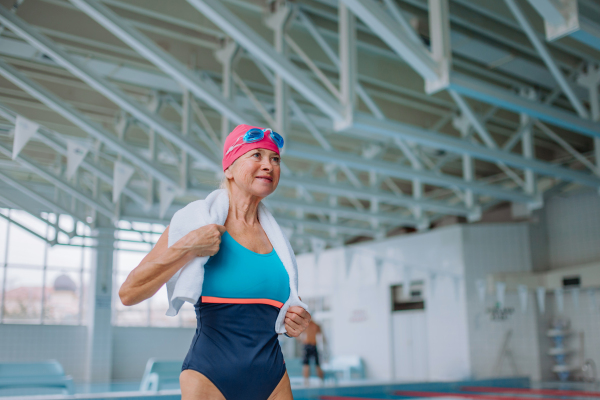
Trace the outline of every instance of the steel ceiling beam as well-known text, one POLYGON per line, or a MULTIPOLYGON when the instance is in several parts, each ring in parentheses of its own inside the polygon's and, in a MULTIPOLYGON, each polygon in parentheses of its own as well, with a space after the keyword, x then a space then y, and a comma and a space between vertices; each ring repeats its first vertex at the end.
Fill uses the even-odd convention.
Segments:
POLYGON ((334 213, 342 217, 365 221, 369 221, 374 218, 383 223, 416 227, 426 221, 419 221, 413 218, 399 216, 398 213, 380 212, 376 213, 370 212, 361 212, 350 208, 337 206, 335 207, 322 203, 310 203, 277 196, 273 197, 269 196, 265 201, 267 205, 289 209, 292 208, 300 208, 307 212, 320 213, 334 213))
MULTIPOLYGON (((33 217, 52 228, 66 235, 70 238, 76 237, 76 223, 71 233, 65 230, 58 225, 51 222, 37 215, 37 213, 29 208, 24 206, 19 200, 12 200, 0 194, 0 201, 6 205, 11 208, 25 211, 33 217)), ((56 240, 58 236, 56 232, 54 240, 56 240)), ((50 243, 51 241, 47 241, 50 243)))
POLYGON ((563 37, 568 36, 600 51, 600 25, 587 15, 582 14, 579 9, 577 0, 571 0, 566 2, 554 0, 528 0, 544 20, 547 41, 553 41, 563 37))
POLYGON ((368 131, 392 138, 402 138, 423 145, 443 149, 461 154, 467 154, 476 158, 492 162, 503 162, 508 165, 524 169, 531 169, 541 174, 553 176, 596 188, 600 186, 600 180, 592 175, 579 172, 541 161, 529 159, 497 149, 493 149, 473 144, 463 140, 418 127, 396 121, 381 121, 367 115, 362 114, 355 117, 355 128, 361 131, 368 131))
POLYGON ((341 106, 337 100, 312 80, 301 70, 283 55, 278 53, 265 39, 254 31, 243 21, 229 10, 218 0, 187 0, 191 5, 203 14, 250 53, 267 64, 275 73, 280 75, 288 84, 330 118, 334 121, 340 123, 344 120, 341 106))
MULTIPOLYGON (((37 139, 60 154, 65 156, 69 155, 67 149, 52 136, 55 135, 67 140, 67 136, 51 130, 41 125, 36 134, 36 139, 37 139), (50 132, 51 134, 44 133, 44 130, 50 132)), ((81 163, 81 166, 86 169, 105 182, 114 187, 113 177, 99 167, 89 162, 84 159, 81 163)), ((146 206, 146 202, 144 198, 132 190, 124 186, 122 192, 140 205, 146 206)), ((0 103, 0 116, 1 116, 14 124, 16 123, 16 118, 13 114, 18 115, 16 113, 0 103)))
POLYGON ((76 221, 81 222, 87 225, 88 223, 84 221, 72 212, 67 210, 53 201, 49 199, 12 178, 4 173, 0 172, 0 180, 6 183, 40 204, 46 206, 54 212, 59 212, 63 214, 68 214, 72 216, 76 221))
POLYGON ((548 106, 542 103, 519 96, 511 91, 481 81, 458 73, 453 72, 450 78, 450 88, 465 96, 518 113, 524 113, 548 123, 592 137, 600 137, 600 123, 581 118, 574 114, 555 107, 548 106))
POLYGON ((381 174, 407 180, 418 179, 424 183, 442 187, 470 189, 478 193, 517 202, 532 202, 534 198, 519 192, 513 191, 475 182, 468 182, 460 178, 448 175, 437 174, 433 172, 422 170, 416 170, 412 168, 386 162, 379 162, 360 159, 356 155, 343 153, 335 151, 326 151, 315 147, 292 143, 288 145, 287 154, 289 156, 303 158, 325 163, 332 163, 338 165, 345 165, 352 168, 364 171, 375 171, 381 174))
MULTIPOLYGON (((423 198, 416 200, 411 197, 397 195, 370 188, 364 187, 358 193, 355 187, 338 183, 332 186, 329 182, 317 179, 310 179, 295 177, 294 181, 306 188, 318 192, 333 195, 349 197, 370 201, 375 198, 382 203, 404 207, 411 207, 420 206, 425 210, 437 212, 445 214, 466 216, 474 211, 461 206, 455 205, 445 202, 423 198)), ((280 185, 286 186, 287 182, 280 181, 280 185)))
POLYGON ((254 125, 250 117, 237 108, 235 104, 201 80, 191 71, 172 56, 135 29, 130 26, 120 17, 107 7, 97 1, 83 0, 70 0, 74 5, 125 43, 168 75, 172 77, 182 85, 192 91, 196 97, 202 100, 223 115, 237 124, 249 123, 254 125))
POLYGON ((438 65, 434 60, 429 52, 422 43, 413 41, 409 35, 393 17, 377 3, 370 0, 340 0, 361 20, 408 64, 419 74, 426 80, 436 80, 440 77, 440 73, 438 65))
MULTIPOLYGON (((0 74, 33 96, 88 133, 93 137, 99 140, 116 152, 136 164, 145 172, 152 173, 158 180, 164 180, 175 187, 178 183, 138 155, 124 143, 118 141, 113 135, 96 125, 89 122, 77 111, 37 84, 22 75, 13 68, 0 60, 0 74)), ((424 209, 430 209, 436 211, 445 211, 453 215, 457 214, 462 215, 468 212, 459 207, 452 207, 440 202, 431 202, 423 205, 424 209)), ((392 195, 387 196, 383 193, 378 193, 375 197, 391 204, 403 205, 412 203, 406 199, 397 199, 392 195)), ((315 185, 308 179, 304 184, 319 188, 323 192, 337 190, 331 184, 315 185)), ((294 179, 283 179, 279 182, 282 186, 297 187, 303 180, 294 179)), ((363 196, 363 191, 352 189, 353 194, 349 194, 349 189, 339 188, 339 192, 343 192, 345 196, 351 196, 368 199, 363 196)))
MULTIPOLYGON (((436 142, 427 139, 434 138, 430 131, 426 141, 429 146, 450 150, 447 146, 451 144, 455 152, 460 147, 459 153, 469 152, 475 157, 494 162, 501 161, 507 164, 521 168, 528 168, 544 174, 555 176, 585 184, 594 187, 600 187, 600 180, 592 177, 539 161, 526 159, 516 155, 475 145, 440 134, 435 134, 436 142)), ((255 51, 255 46, 248 41, 249 37, 260 39, 264 47, 266 46, 271 53, 276 54, 273 48, 235 16, 231 15, 235 19, 236 25, 234 26, 229 22, 216 23, 235 39, 243 47, 256 56, 255 51), (246 35, 240 43, 241 31, 246 35)), ((214 15, 220 21, 226 15, 232 14, 221 5, 216 5, 213 0, 187 0, 211 19, 214 15), (213 9, 218 9, 221 14, 216 16, 217 12, 213 9)), ((368 124, 360 123, 357 115, 353 130, 357 128, 364 132, 382 132, 376 128, 382 124, 388 124, 388 121, 381 121, 370 118, 373 122, 368 124)), ((413 140, 419 144, 421 140, 413 140)), ((575 116, 577 120, 585 121, 575 116)), ((414 131, 416 127, 409 127, 414 131)), ((363 123, 367 117, 362 119, 363 123)), ((356 0, 360 2, 365 0, 356 0)), ((591 124, 600 126, 600 124, 591 124)))
POLYGON ((177 187, 177 182, 140 156, 132 150, 124 143, 119 141, 115 136, 98 125, 93 123, 72 107, 44 88, 24 76, 12 67, 0 60, 0 74, 10 81, 59 114, 87 133, 130 161, 140 167, 143 171, 152 175, 157 179, 163 181, 177 187))
MULTIPOLYGON (((125 66, 121 67, 119 65, 95 60, 89 60, 86 65, 97 73, 103 76, 108 76, 110 73, 110 78, 135 85, 139 85, 157 90, 162 90, 175 93, 181 93, 181 88, 176 82, 165 76, 140 70, 135 70, 125 66), (152 85, 148 85, 151 81, 152 85)), ((35 57, 36 50, 27 43, 6 38, 2 42, 8 46, 0 48, 0 53, 19 58, 30 59, 35 57)), ((328 123, 324 124, 323 118, 315 118, 311 115, 312 119, 322 128, 327 128, 328 123)), ((73 55, 73 58, 83 62, 84 58, 73 55)), ((38 59, 37 61, 44 63, 49 63, 49 61, 38 59)), ((550 114, 555 110, 550 107, 548 107, 550 114)), ((238 101, 245 101, 242 97, 235 100, 238 101)), ((294 107, 294 103, 290 103, 290 106, 294 107)), ((356 88, 360 91, 361 85, 356 88)), ((360 136, 365 136, 363 131, 360 136)), ((382 115, 377 117, 381 119, 382 115)), ((307 117, 310 114, 306 113, 307 117)))
POLYGON ((536 33, 519 7, 514 0, 505 0, 505 3, 513 14, 515 18, 519 23, 521 27, 556 80, 578 114, 583 118, 588 118, 589 114, 579 99, 575 94, 573 90, 556 64, 542 40, 539 39, 536 33))
MULTIPOLYGON (((264 200, 267 205, 279 208, 290 210, 302 209, 308 212, 315 213, 325 213, 329 214, 336 213, 347 218, 362 221, 368 221, 374 218, 386 224, 394 223, 407 226, 415 226, 428 222, 424 219, 418 220, 408 217, 404 217, 396 213, 383 212, 381 213, 374 213, 367 211, 362 212, 346 207, 334 207, 321 203, 302 202, 288 197, 283 197, 276 192, 264 200)), ((310 188, 322 188, 324 192, 332 185, 321 184, 312 180, 294 179, 286 181, 280 180, 279 186, 296 188, 300 185, 304 186, 304 183, 308 183, 312 182, 315 184, 310 188), (291 182, 295 182, 292 186, 291 182)), ((215 187, 203 186, 193 186, 187 193, 200 198, 207 196, 215 187)), ((451 211, 465 213, 464 208, 448 206, 451 211)), ((343 188, 339 188, 340 193, 344 193, 343 188)), ((383 193, 381 197, 386 197, 383 193)), ((395 197, 390 195, 389 197, 395 197)))
POLYGON ((173 126, 152 113, 131 99, 114 84, 96 74, 91 70, 79 63, 50 40, 38 32, 11 12, 0 6, 0 22, 7 26, 10 30, 20 36, 32 45, 49 56, 56 62, 99 92, 140 121, 154 129, 157 133, 171 141, 179 147, 203 162, 216 172, 220 172, 219 164, 209 152, 188 138, 177 132, 173 126))
MULTIPOLYGON (((170 63, 177 68, 168 68, 159 63, 155 62, 156 54, 155 56, 154 51, 159 49, 143 36, 128 27, 120 20, 118 16, 104 6, 93 0, 71 0, 75 5, 103 26, 132 47, 137 50, 144 56, 154 63, 166 73, 172 76, 176 79, 181 79, 181 73, 177 71, 187 71, 187 69, 177 61, 173 59, 170 63)), ((189 81, 186 83, 193 87, 196 83, 189 81)), ((163 51, 157 51, 159 55, 163 51)), ((281 56, 275 52, 276 56, 281 56)), ((269 47, 268 43, 265 47, 269 47)))
MULTIPOLYGON (((72 185, 64 180, 47 172, 27 157, 23 155, 17 155, 17 162, 23 165, 57 187, 84 203, 101 213, 113 221, 114 218, 114 212, 106 208, 80 191, 72 185)), ((12 157, 12 149, 0 144, 0 153, 2 153, 8 157, 12 157)))
POLYGON ((329 232, 331 228, 335 228, 339 232, 345 232, 352 235, 364 235, 374 237, 379 233, 379 231, 369 228, 354 227, 340 224, 333 224, 329 222, 321 222, 313 220, 299 219, 285 216, 275 213, 274 216, 280 225, 292 225, 299 224, 316 229, 325 230, 323 231, 329 232))

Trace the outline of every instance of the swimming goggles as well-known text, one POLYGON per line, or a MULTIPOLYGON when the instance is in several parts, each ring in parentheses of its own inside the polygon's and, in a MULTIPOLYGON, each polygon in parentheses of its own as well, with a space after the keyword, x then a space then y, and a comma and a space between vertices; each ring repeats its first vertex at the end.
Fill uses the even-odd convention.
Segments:
POLYGON ((269 128, 261 129, 256 128, 252 128, 247 131, 243 136, 238 137, 232 146, 230 146, 225 155, 228 155, 233 149, 246 143, 253 143, 262 140, 264 137, 265 133, 269 132, 269 138, 276 144, 278 148, 282 148, 284 144, 284 140, 282 136, 276 132, 269 128), (242 138, 243 143, 236 143, 242 138))

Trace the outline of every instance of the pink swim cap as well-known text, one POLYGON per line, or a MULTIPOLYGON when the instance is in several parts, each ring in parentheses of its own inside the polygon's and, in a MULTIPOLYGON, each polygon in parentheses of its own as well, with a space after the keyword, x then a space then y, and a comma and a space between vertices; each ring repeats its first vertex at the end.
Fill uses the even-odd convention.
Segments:
POLYGON ((276 144, 269 138, 269 132, 265 133, 264 138, 256 142, 250 143, 244 143, 242 138, 247 131, 254 128, 263 130, 263 128, 243 124, 235 127, 225 140, 223 152, 223 159, 222 164, 224 172, 238 157, 253 149, 261 148, 271 150, 275 152, 279 155, 280 151, 276 144), (228 154, 227 152, 232 146, 236 146, 228 154))

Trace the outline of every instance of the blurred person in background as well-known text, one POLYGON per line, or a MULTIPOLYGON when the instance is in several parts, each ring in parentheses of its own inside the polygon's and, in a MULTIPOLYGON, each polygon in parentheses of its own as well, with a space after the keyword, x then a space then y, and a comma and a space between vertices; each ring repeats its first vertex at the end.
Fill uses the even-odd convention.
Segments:
POLYGON ((310 359, 314 358, 315 365, 317 374, 323 385, 324 379, 324 374, 320 366, 319 355, 317 347, 317 334, 321 335, 323 345, 325 345, 326 341, 320 326, 311 319, 306 330, 297 338, 303 342, 303 373, 305 386, 309 386, 310 364, 310 359))

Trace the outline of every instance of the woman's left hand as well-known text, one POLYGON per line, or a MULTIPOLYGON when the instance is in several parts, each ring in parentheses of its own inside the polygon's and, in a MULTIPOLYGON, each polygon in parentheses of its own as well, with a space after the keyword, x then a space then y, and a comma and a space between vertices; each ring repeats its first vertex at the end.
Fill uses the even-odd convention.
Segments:
POLYGON ((308 326, 311 319, 311 314, 303 308, 299 306, 290 306, 287 310, 284 323, 288 335, 294 337, 298 337, 308 326))

